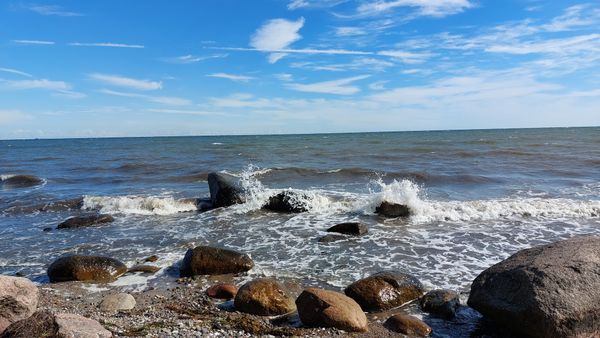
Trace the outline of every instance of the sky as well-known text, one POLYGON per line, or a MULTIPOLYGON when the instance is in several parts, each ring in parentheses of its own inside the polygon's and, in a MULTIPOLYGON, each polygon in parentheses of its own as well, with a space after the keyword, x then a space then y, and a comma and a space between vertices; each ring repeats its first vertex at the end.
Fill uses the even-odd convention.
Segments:
POLYGON ((277 0, 129 1, 123 0, 34 2, 5 0, 0 2, 0 139, 86 137, 305 133, 538 127, 600 126, 600 5, 599 1, 477 0, 277 0))

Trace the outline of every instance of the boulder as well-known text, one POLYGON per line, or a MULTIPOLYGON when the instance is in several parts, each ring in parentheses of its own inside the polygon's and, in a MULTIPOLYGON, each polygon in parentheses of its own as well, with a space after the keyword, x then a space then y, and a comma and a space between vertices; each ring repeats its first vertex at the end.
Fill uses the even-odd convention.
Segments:
POLYGON ((125 293, 116 293, 114 294, 110 294, 104 297, 99 306, 100 310, 107 312, 115 312, 123 310, 129 310, 133 309, 136 305, 136 300, 132 295, 125 293))
POLYGON ((144 258, 144 262, 154 262, 158 261, 159 257, 156 255, 151 255, 151 256, 144 258))
POLYGON ((0 275, 0 332, 14 322, 24 319, 32 315, 36 310, 39 296, 39 292, 36 286, 29 280, 25 278, 15 277, 0 275))
POLYGON ((180 273, 182 277, 189 277, 197 275, 215 275, 245 272, 253 268, 254 263, 249 256, 232 250, 218 248, 206 246, 200 246, 188 250, 182 262, 180 273))
POLYGON ((431 334, 432 330, 428 325, 421 320, 413 316, 405 314, 397 314, 387 319, 384 323, 384 327, 392 331, 406 335, 410 337, 427 337, 431 334))
POLYGON ((131 273, 139 272, 149 274, 153 274, 159 271, 160 271, 161 268, 157 266, 152 265, 138 264, 140 265, 135 265, 128 269, 128 272, 131 273))
POLYGON ((395 271, 381 272, 355 282, 348 286, 345 290, 345 294, 353 299, 361 306, 363 310, 373 312, 385 310, 397 307, 420 297, 424 292, 423 286, 418 279, 410 275, 395 271))
POLYGON ((459 295, 456 292, 448 290, 434 290, 425 294, 420 300, 420 304, 423 311, 430 313, 431 315, 446 319, 451 319, 455 317, 456 311, 460 305, 459 295))
POLYGON ((375 212, 380 215, 386 217, 391 218, 406 217, 410 216, 410 210, 408 206, 402 204, 392 203, 384 201, 376 208, 375 212))
POLYGON ((11 188, 21 188, 34 186, 39 185, 43 183, 42 179, 35 176, 29 175, 7 175, 0 178, 0 186, 11 188))
POLYGON ((209 287, 206 291, 206 295, 211 298, 220 299, 234 299, 239 289, 235 285, 227 283, 220 283, 209 287))
POLYGON ((308 288, 302 292, 296 300, 296 305, 300 319, 304 325, 311 327, 316 327, 335 328, 351 332, 366 332, 368 329, 368 322, 365 314, 357 303, 352 299, 338 292, 314 288, 308 288))
POLYGON ((299 213, 308 211, 308 206, 306 201, 308 200, 308 196, 291 191, 284 191, 270 197, 266 204, 262 207, 264 209, 277 212, 294 213, 299 213))
POLYGON ((333 226, 328 229, 327 228, 327 232, 333 232, 338 233, 355 236, 362 236, 368 232, 367 226, 359 222, 344 222, 346 223, 341 223, 333 226))
POLYGON ((83 205, 83 197, 76 198, 67 200, 59 201, 44 204, 36 207, 40 211, 64 211, 76 209, 80 209, 83 205))
POLYGON ((244 191, 240 184, 239 179, 231 175, 220 173, 213 173, 208 174, 207 180, 209 185, 210 194, 213 207, 225 207, 244 202, 244 191))
POLYGON ((266 316, 281 315, 289 313, 294 311, 296 307, 293 299, 288 294, 281 284, 274 280, 266 278, 260 278, 249 282, 243 285, 238 291, 235 297, 234 304, 235 308, 239 311, 255 315, 266 316))
POLYGON ((56 314, 46 311, 38 311, 28 318, 14 323, 7 328, 0 336, 2 338, 30 338, 34 337, 69 338, 108 338, 112 337, 111 332, 107 330, 97 321, 79 315, 62 313, 56 314))
POLYGON ((77 216, 71 217, 67 219, 58 225, 56 229, 66 229, 83 227, 113 222, 114 218, 110 215, 106 214, 90 214, 92 215, 77 216))
POLYGON ((557 242, 520 251, 503 261, 483 271, 472 283, 468 304, 489 319, 512 330, 515 334, 533 337, 585 337, 600 336, 600 237, 592 236, 585 236, 557 242))
POLYGON ((62 257, 54 261, 49 267, 47 273, 51 282, 79 281, 92 282, 112 282, 127 271, 127 267, 121 262, 113 258, 98 256, 89 256, 75 255, 62 257))

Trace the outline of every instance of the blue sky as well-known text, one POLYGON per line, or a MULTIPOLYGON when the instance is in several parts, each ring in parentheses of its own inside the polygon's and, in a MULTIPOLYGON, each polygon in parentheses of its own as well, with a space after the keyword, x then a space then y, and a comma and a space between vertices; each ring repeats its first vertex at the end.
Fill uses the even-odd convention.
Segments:
POLYGON ((0 3, 0 138, 245 134, 411 130, 600 125, 600 5, 597 1, 473 0, 278 0, 134 1, 45 1, 33 2, 8 0, 0 3))

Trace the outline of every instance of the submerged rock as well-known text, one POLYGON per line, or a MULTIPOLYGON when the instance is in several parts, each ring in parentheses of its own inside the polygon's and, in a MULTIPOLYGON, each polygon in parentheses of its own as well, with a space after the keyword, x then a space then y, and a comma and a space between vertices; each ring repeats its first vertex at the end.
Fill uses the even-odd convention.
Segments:
POLYGON ((387 319, 383 326, 392 331, 406 335, 410 337, 426 337, 431 334, 432 330, 428 325, 421 320, 413 316, 405 314, 397 314, 387 319))
POLYGON ((100 256, 86 256, 76 255, 70 256, 62 257, 53 262, 49 267, 47 273, 51 282, 79 281, 92 282, 111 282, 115 280, 120 276, 127 272, 127 267, 121 262, 112 258, 100 256))
POLYGON ((67 219, 58 225, 56 229, 67 229, 83 227, 113 222, 114 218, 110 215, 106 214, 90 214, 92 215, 77 216, 71 217, 67 219))
POLYGON ((37 210, 42 211, 63 211, 79 209, 83 206, 83 197, 66 200, 48 203, 37 207, 37 210))
POLYGON ((107 312, 113 312, 125 310, 129 310, 133 309, 136 305, 136 300, 132 295, 125 293, 116 293, 114 294, 110 294, 104 297, 99 306, 100 310, 107 312))
POLYGON ((351 332, 366 332, 368 329, 368 322, 365 314, 357 303, 352 299, 340 293, 332 291, 314 288, 308 288, 302 292, 296 300, 296 305, 300 319, 305 326, 314 327, 335 328, 351 332))
POLYGON ((145 262, 155 262, 160 258, 156 255, 152 255, 150 256, 145 258, 144 261, 145 262))
POLYGON ((299 213, 308 211, 308 206, 307 204, 308 196, 291 191, 284 191, 270 197, 267 203, 263 207, 263 209, 278 212, 295 213, 299 213))
POLYGON ((31 316, 36 310, 38 304, 39 292, 36 286, 29 280, 25 278, 15 277, 0 275, 0 333, 7 327, 13 323, 31 316))
POLYGON ((362 236, 368 232, 367 226, 359 222, 344 222, 346 223, 341 223, 333 226, 328 229, 327 228, 327 232, 334 232, 348 235, 357 236, 362 236))
POLYGON ((235 308, 240 311, 251 314, 263 316, 283 315, 294 311, 296 307, 293 299, 288 294, 281 284, 274 280, 266 278, 260 278, 249 282, 243 285, 238 291, 235 297, 234 304, 235 308))
POLYGON ((348 236, 337 234, 330 234, 320 237, 318 240, 319 243, 329 243, 342 240, 345 240, 349 238, 348 236))
POLYGON ((385 217, 392 218, 402 217, 406 217, 410 216, 410 210, 407 205, 392 203, 384 201, 376 208, 375 212, 380 215, 385 217))
POLYGON ((591 337, 600 335, 600 237, 592 236, 585 236, 557 242, 520 251, 503 261, 483 271, 472 283, 468 304, 488 318, 520 335, 535 337, 591 337))
POLYGON ((394 308, 418 298, 424 293, 423 285, 413 276, 403 273, 395 271, 381 272, 355 282, 348 286, 345 290, 345 294, 353 299, 366 311, 380 311, 394 308))
POLYGON ((456 292, 448 290, 434 290, 425 294, 420 300, 420 304, 423 311, 427 312, 435 316, 447 319, 451 319, 455 317, 456 311, 460 305, 459 295, 456 292))
POLYGON ((206 296, 217 299, 233 299, 236 295, 239 289, 235 285, 227 283, 220 283, 209 287, 206 291, 206 296))
POLYGON ((38 311, 28 318, 14 323, 7 328, 1 335, 2 338, 29 338, 38 337, 61 338, 108 338, 112 337, 112 333, 104 328, 99 322, 79 315, 62 313, 54 314, 48 311, 38 311))
POLYGON ((180 273, 182 277, 189 277, 197 275, 215 275, 245 272, 253 268, 254 263, 249 256, 232 250, 218 248, 206 246, 200 246, 188 250, 181 264, 180 273))
POLYGON ((151 265, 142 264, 138 264, 133 266, 128 269, 128 272, 132 273, 139 272, 150 274, 153 274, 159 271, 160 271, 161 268, 157 266, 151 265))
POLYGON ((43 183, 42 179, 38 177, 30 175, 14 175, 10 176, 0 177, 0 186, 4 187, 13 188, 22 188, 34 186, 39 185, 43 183))
POLYGON ((208 174, 207 180, 209 185, 210 194, 213 208, 230 206, 236 204, 244 203, 244 191, 240 184, 239 179, 231 175, 220 173, 213 173, 208 174))

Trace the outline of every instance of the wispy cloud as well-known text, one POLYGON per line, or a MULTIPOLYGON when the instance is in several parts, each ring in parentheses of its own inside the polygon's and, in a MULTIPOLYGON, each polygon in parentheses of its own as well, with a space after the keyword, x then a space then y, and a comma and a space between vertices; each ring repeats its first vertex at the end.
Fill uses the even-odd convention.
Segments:
MULTIPOLYGON (((291 44, 301 39, 301 35, 297 32, 303 27, 305 21, 303 17, 302 17, 295 21, 292 21, 284 19, 276 19, 270 20, 263 24, 251 37, 250 46, 259 51, 270 51, 287 49, 291 44)), ((287 54, 284 52, 275 52, 270 54, 268 59, 270 63, 275 63, 287 54)))
POLYGON ((162 82, 158 81, 154 81, 142 79, 138 79, 130 78, 118 75, 95 73, 89 75, 89 78, 103 83, 115 86, 124 87, 132 89, 148 91, 149 90, 157 90, 162 88, 162 82))
POLYGON ((47 5, 33 4, 24 6, 25 9, 29 10, 41 15, 50 16, 75 17, 78 16, 82 16, 84 14, 64 9, 63 7, 56 5, 47 5))
POLYGON ((53 45, 56 43, 52 41, 38 40, 11 40, 13 43, 29 45, 53 45))
POLYGON ((4 72, 8 73, 15 74, 27 77, 33 77, 31 74, 21 71, 15 69, 7 68, 0 68, 0 72, 4 72))
POLYGON ((57 97, 69 99, 81 99, 87 97, 88 95, 84 93, 68 90, 59 90, 51 94, 52 96, 57 97))
POLYGON ((304 8, 330 8, 349 1, 350 0, 291 0, 288 4, 287 8, 290 10, 294 10, 304 8))
POLYGON ((396 65, 395 63, 377 58, 360 56, 347 63, 330 63, 317 61, 315 62, 310 61, 302 62, 297 62, 291 63, 291 67, 296 68, 308 69, 316 71, 323 71, 342 72, 354 70, 363 70, 361 71, 369 70, 375 72, 381 72, 388 68, 396 65))
POLYGON ((13 90, 26 90, 33 89, 56 90, 68 90, 72 87, 68 83, 61 81, 54 81, 46 79, 17 80, 6 80, 0 79, 0 89, 13 90))
POLYGON ((211 59, 225 58, 229 55, 225 53, 215 54, 200 56, 191 55, 191 54, 176 57, 172 57, 162 58, 161 60, 168 63, 179 64, 189 64, 196 63, 211 59))
POLYGON ((136 44, 125 44, 121 43, 103 42, 86 43, 78 42, 72 42, 67 44, 70 46, 89 47, 100 47, 121 48, 125 48, 142 49, 146 47, 144 45, 136 44))
POLYGON ((106 89, 99 90, 99 92, 104 94, 116 96, 134 98, 138 98, 143 99, 150 102, 163 104, 168 105, 173 105, 177 106, 190 105, 192 102, 189 100, 184 98, 163 96, 154 96, 136 93, 123 92, 106 89))
POLYGON ((349 86, 350 83, 364 79, 370 77, 370 75, 361 75, 352 77, 329 81, 307 84, 291 83, 286 85, 286 87, 292 90, 304 92, 319 93, 331 94, 346 95, 351 95, 356 93, 360 91, 360 88, 356 86, 349 86))
POLYGON ((583 51, 600 52, 600 34, 591 34, 587 35, 584 35, 558 39, 552 39, 536 42, 527 42, 492 45, 485 48, 485 51, 497 53, 520 54, 545 53, 571 54, 583 51))
POLYGON ((226 79, 238 82, 247 82, 255 78, 253 77, 244 75, 240 75, 224 73, 220 72, 222 73, 214 73, 206 75, 207 77, 220 78, 226 79))
POLYGON ((410 52, 402 50, 388 50, 386 51, 381 51, 377 52, 377 55, 386 56, 394 58, 404 63, 409 64, 416 64, 424 62, 432 56, 432 54, 427 52, 410 52))
POLYGON ((470 0, 388 0, 371 0, 358 5, 356 12, 358 16, 368 16, 377 15, 391 11, 397 8, 407 7, 416 9, 416 15, 427 16, 441 17, 462 12, 467 9, 475 6, 470 0))

